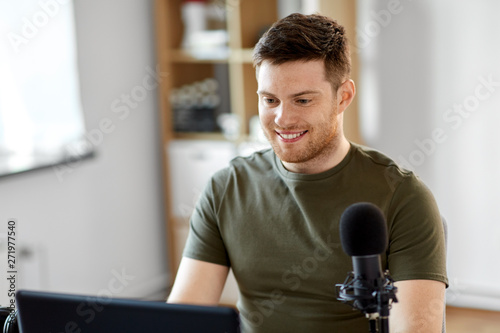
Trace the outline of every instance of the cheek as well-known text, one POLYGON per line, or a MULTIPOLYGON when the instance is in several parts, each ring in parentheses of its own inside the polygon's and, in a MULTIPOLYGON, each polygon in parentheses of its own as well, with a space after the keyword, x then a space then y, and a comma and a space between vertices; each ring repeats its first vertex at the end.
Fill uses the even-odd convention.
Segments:
POLYGON ((270 110, 266 108, 259 104, 258 110, 259 114, 259 117, 262 124, 265 125, 267 124, 274 119, 273 114, 270 110))

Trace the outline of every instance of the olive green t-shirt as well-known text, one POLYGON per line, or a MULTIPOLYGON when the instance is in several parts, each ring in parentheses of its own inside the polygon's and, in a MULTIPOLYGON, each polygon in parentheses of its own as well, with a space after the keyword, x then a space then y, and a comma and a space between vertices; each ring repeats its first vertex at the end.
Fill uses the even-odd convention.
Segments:
POLYGON ((259 152, 247 157, 236 157, 228 167, 215 174, 205 189, 192 216, 189 236, 183 256, 231 267, 240 290, 240 299, 237 306, 241 316, 243 332, 368 332, 368 321, 360 312, 337 300, 335 284, 343 283, 352 266, 352 259, 343 252, 338 231, 340 216, 349 205, 360 202, 371 202, 382 210, 387 220, 389 244, 386 254, 381 256, 383 268, 388 269, 393 280, 426 279, 441 281, 447 284, 444 235, 440 214, 432 194, 413 173, 400 168, 382 153, 352 143, 350 150, 344 159, 334 168, 319 174, 298 174, 287 171, 271 149, 259 152))

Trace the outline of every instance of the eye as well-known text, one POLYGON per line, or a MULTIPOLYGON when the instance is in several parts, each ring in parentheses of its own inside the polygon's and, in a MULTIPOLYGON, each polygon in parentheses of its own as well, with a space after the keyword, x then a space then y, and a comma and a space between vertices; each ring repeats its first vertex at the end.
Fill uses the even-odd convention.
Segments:
POLYGON ((311 99, 298 99, 296 102, 297 104, 306 105, 310 103, 311 101, 311 99))
POLYGON ((264 103, 269 104, 274 104, 278 103, 278 100, 276 98, 268 97, 264 97, 262 98, 264 103))

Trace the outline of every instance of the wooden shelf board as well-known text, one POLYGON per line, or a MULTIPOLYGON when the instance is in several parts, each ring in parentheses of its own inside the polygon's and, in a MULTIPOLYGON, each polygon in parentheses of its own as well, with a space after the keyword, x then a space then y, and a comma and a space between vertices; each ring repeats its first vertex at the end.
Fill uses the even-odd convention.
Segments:
POLYGON ((221 53, 214 52, 209 56, 206 56, 210 54, 204 54, 200 53, 197 56, 196 52, 191 52, 186 50, 178 49, 168 51, 171 62, 176 63, 245 63, 252 63, 252 55, 253 49, 237 49, 225 50, 219 52, 221 53))
POLYGON ((174 135, 174 139, 197 140, 225 140, 225 139, 222 133, 214 132, 175 132, 174 135))

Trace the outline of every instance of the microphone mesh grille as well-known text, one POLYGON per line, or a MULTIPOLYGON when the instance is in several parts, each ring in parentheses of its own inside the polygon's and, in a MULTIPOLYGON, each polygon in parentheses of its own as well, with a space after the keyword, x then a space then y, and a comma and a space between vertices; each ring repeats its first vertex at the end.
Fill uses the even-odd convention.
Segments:
POLYGON ((351 205, 345 210, 340 219, 340 225, 339 229, 341 242, 344 252, 350 256, 361 256, 382 254, 386 251, 388 244, 387 227, 385 218, 382 212, 376 205, 366 202, 362 202, 351 205))

